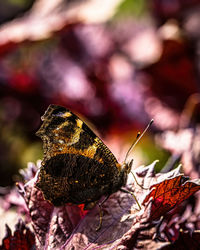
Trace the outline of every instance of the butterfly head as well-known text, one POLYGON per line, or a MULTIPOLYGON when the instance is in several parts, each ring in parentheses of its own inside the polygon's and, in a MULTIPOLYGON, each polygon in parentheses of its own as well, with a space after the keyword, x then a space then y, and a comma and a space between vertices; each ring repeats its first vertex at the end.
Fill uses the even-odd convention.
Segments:
POLYGON ((128 175, 131 171, 133 160, 129 161, 131 162, 123 162, 121 166, 120 164, 120 168, 121 176, 120 181, 123 187, 124 186, 125 186, 127 181, 128 175))
POLYGON ((133 158, 132 160, 128 162, 124 162, 122 165, 122 169, 124 169, 124 170, 128 175, 130 173, 132 166, 133 162, 133 158))

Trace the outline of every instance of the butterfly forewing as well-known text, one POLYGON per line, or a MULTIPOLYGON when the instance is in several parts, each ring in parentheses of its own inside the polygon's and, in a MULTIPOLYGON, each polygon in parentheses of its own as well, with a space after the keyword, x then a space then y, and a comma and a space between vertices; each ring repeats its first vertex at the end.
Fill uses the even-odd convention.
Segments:
POLYGON ((98 161, 113 165, 118 163, 115 157, 105 144, 96 136, 88 126, 75 115, 70 111, 63 107, 58 106, 54 105, 50 105, 42 118, 43 122, 44 121, 41 127, 36 134, 43 139, 44 155, 44 162, 48 159, 56 154, 62 154, 66 153, 77 154, 77 153, 94 159, 98 161))

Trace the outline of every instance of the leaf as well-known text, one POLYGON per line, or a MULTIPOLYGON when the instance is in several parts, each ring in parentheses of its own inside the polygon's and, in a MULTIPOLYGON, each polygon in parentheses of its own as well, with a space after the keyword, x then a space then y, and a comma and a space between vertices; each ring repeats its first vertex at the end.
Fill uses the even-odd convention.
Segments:
POLYGON ((174 242, 174 243, 167 246, 161 247, 162 250, 177 250, 175 249, 184 250, 188 250, 186 249, 194 250, 199 249, 200 243, 200 231, 198 230, 191 234, 187 232, 181 232, 178 240, 174 242))
POLYGON ((139 203, 142 204, 142 209, 138 212, 138 207, 133 197, 129 194, 119 191, 111 195, 109 199, 102 205, 103 215, 103 221, 101 229, 98 232, 95 230, 99 223, 99 210, 98 205, 87 213, 84 213, 81 207, 67 205, 56 208, 43 198, 42 192, 34 187, 37 180, 37 175, 23 186, 21 183, 19 189, 27 204, 36 238, 36 244, 38 249, 107 249, 115 248, 130 249, 138 247, 147 249, 158 248, 170 243, 166 238, 164 242, 154 240, 157 230, 155 225, 157 224, 151 220, 158 219, 175 206, 199 189, 198 181, 186 181, 187 178, 180 175, 180 167, 166 174, 155 174, 154 169, 157 160, 150 165, 146 167, 142 166, 133 171, 138 183, 147 189, 145 189, 138 185, 132 175, 129 176, 126 189, 132 191, 137 198, 139 203), (181 201, 172 204, 170 199, 166 199, 165 192, 158 196, 156 192, 160 191, 160 187, 165 187, 164 191, 169 190, 169 194, 176 198, 179 192, 181 196, 181 201), (156 205, 159 205, 159 212, 157 209, 156 205), (171 190, 171 186, 176 188, 171 190))
POLYGON ((115 8, 117 7, 121 0, 115 1, 111 0, 109 5, 103 4, 104 8, 99 8, 99 1, 97 0, 80 2, 75 1, 71 4, 67 3, 63 0, 57 1, 55 3, 49 2, 45 0, 37 0, 34 4, 30 11, 23 16, 15 19, 14 21, 7 23, 0 28, 0 47, 3 51, 7 51, 11 48, 16 44, 20 43, 27 40, 32 41, 40 40, 48 38, 58 31, 70 26, 71 24, 83 22, 87 23, 100 22, 109 20, 115 12, 115 8), (35 25, 39 28, 34 29, 35 25))
MULTIPOLYGON (((19 191, 16 186, 10 189, 0 187, 0 194, 2 195, 0 198, 0 205, 3 209, 7 210, 14 206, 17 208, 17 212, 22 214, 26 214, 28 220, 28 213, 26 205, 23 198, 22 197, 19 193, 19 191)), ((25 181, 27 181, 33 178, 35 175, 38 169, 38 167, 34 164, 32 163, 28 163, 28 167, 26 169, 22 169, 19 171, 25 181)), ((38 166, 40 165, 40 161, 38 161, 38 166)))
POLYGON ((35 247, 35 239, 34 235, 27 226, 26 227, 24 223, 22 220, 18 220, 20 221, 16 224, 14 233, 12 234, 11 230, 7 224, 6 227, 6 235, 4 238, 0 247, 0 250, 12 250, 21 249, 19 250, 34 249, 35 247))
POLYGON ((151 206, 150 219, 153 220, 159 219, 160 217, 164 215, 169 211, 176 206, 177 206, 182 202, 187 199, 193 194, 199 190, 200 190, 200 180, 187 181, 189 179, 181 175, 180 175, 171 179, 165 180, 160 183, 151 186, 151 191, 149 195, 147 195, 147 196, 143 202, 143 204, 147 203, 149 201, 151 202, 151 206))
MULTIPOLYGON (((63 244, 70 235, 74 228, 80 220, 82 216, 81 208, 72 206, 71 207, 67 206, 56 208, 51 204, 48 201, 44 200, 42 192, 35 187, 34 185, 37 178, 37 173, 36 176, 30 180, 23 186, 22 184, 18 184, 19 191, 23 197, 27 205, 32 222, 32 224, 36 237, 36 244, 39 250, 45 247, 51 247, 48 249, 55 249, 61 244, 63 244)), ((29 164, 28 169, 32 166, 29 164)), ((24 175, 28 178, 28 174, 24 175)), ((31 171, 27 170, 26 173, 31 171)), ((42 162, 38 162, 38 166, 39 164, 42 162)))
POLYGON ((168 131, 163 132, 160 136, 157 137, 157 143, 163 148, 171 152, 172 153, 172 157, 179 156, 180 156, 182 164, 183 164, 183 170, 186 175, 188 175, 193 178, 199 178, 200 168, 199 160, 200 150, 199 138, 200 134, 200 129, 199 125, 194 128, 190 128, 180 129, 176 132, 170 130, 168 131))

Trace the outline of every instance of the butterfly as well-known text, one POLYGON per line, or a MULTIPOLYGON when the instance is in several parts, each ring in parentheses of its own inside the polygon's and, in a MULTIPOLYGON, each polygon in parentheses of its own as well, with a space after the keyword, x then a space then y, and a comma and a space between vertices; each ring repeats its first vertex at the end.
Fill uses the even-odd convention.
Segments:
POLYGON ((128 175, 131 169, 132 162, 120 164, 110 150, 94 132, 78 117, 69 110, 64 107, 52 104, 48 108, 42 118, 43 123, 40 128, 36 133, 43 141, 44 156, 40 168, 36 185, 43 193, 45 199, 49 201, 55 206, 60 206, 66 204, 84 204, 85 209, 91 208, 98 204, 100 208, 100 219, 99 228, 101 227, 102 217, 101 204, 113 193, 119 190, 129 192, 122 189, 126 184, 128 175), (100 203, 97 203, 103 195, 106 198, 100 203))

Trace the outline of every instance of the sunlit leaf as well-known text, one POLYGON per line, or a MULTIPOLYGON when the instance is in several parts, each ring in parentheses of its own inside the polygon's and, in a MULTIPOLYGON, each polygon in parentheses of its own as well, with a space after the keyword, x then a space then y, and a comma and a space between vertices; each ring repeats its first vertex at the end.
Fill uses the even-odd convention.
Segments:
POLYGON ((199 190, 200 190, 200 180, 196 180, 190 181, 185 177, 181 175, 175 177, 174 178, 165 180, 160 183, 151 186, 151 190, 150 194, 146 197, 143 203, 150 201, 152 205, 150 215, 150 219, 153 220, 159 219, 160 217, 164 215, 169 211, 176 206, 177 206, 182 202, 187 199, 193 194, 199 190))

